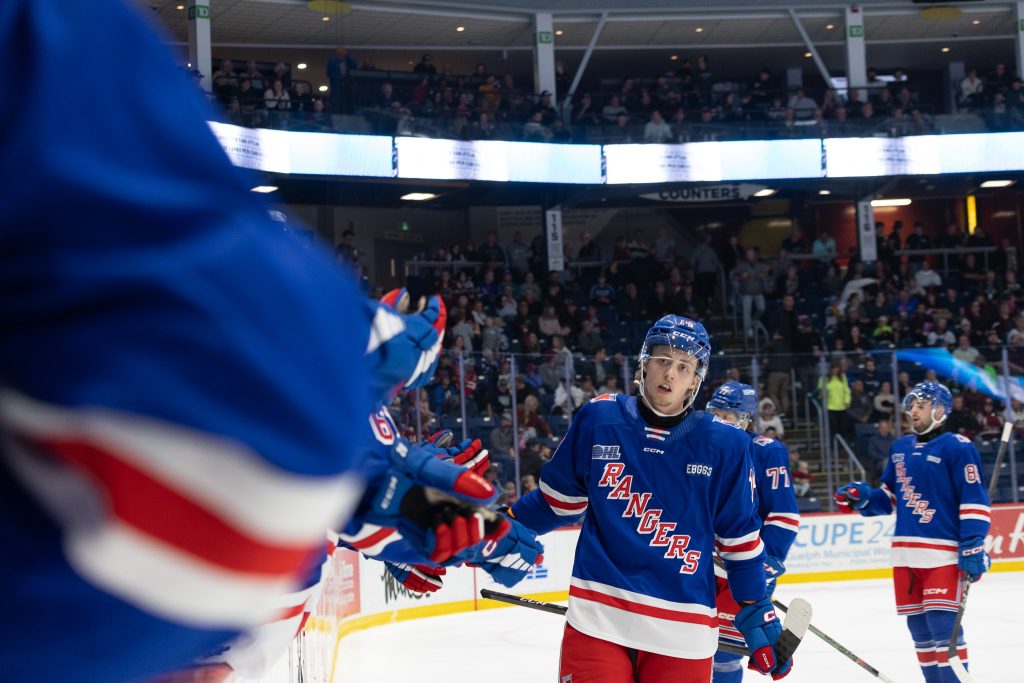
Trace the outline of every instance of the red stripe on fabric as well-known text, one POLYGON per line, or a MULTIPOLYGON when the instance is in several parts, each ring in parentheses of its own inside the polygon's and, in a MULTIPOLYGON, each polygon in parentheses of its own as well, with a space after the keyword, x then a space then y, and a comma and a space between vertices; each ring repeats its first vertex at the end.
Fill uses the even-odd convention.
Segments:
POLYGON ((789 518, 770 515, 765 519, 765 522, 773 522, 771 521, 780 522, 795 527, 799 527, 799 522, 795 520, 789 518))
POLYGON ((364 538, 365 539, 350 542, 350 545, 359 550, 371 547, 379 543, 394 532, 394 528, 384 527, 364 538))
MULTIPOLYGON (((937 662, 940 663, 948 663, 949 659, 948 653, 945 648, 944 648, 934 654, 937 662)), ((967 650, 965 646, 957 649, 957 656, 962 660, 967 660, 967 650)))
POLYGON ((576 586, 570 586, 569 594, 574 597, 600 603, 632 613, 674 621, 701 625, 712 627, 717 626, 717 616, 711 616, 684 612, 642 604, 576 586))
POLYGON ((266 576, 290 575, 307 565, 308 560, 322 547, 271 545, 247 535, 202 505, 119 457, 92 444, 57 438, 34 438, 19 436, 19 440, 54 455, 88 474, 104 492, 110 513, 139 532, 175 547, 202 560, 233 571, 266 576))
POLYGON ((734 545, 726 545, 719 542, 717 545, 720 551, 733 553, 737 553, 749 551, 757 549, 762 540, 758 537, 755 537, 754 540, 740 544, 734 545))
POLYGON ((577 503, 572 503, 561 501, 547 494, 542 492, 543 497, 550 506, 565 510, 580 510, 588 506, 588 501, 577 503))
POLYGON ((892 547, 927 549, 946 551, 956 553, 956 547, 923 543, 902 541, 893 541, 892 547))
POLYGON ((284 621, 299 615, 304 611, 305 605, 305 600, 302 603, 283 609, 276 615, 272 621, 284 621))
POLYGON ((924 652, 916 652, 919 663, 924 664, 932 663, 937 661, 937 653, 934 651, 928 651, 924 652))

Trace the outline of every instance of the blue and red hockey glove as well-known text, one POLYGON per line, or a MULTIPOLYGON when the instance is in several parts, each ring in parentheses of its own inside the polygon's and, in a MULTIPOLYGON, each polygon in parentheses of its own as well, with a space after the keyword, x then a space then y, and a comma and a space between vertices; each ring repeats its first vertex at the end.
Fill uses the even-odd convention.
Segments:
POLYGON ((372 367, 373 388, 376 395, 385 402, 402 390, 415 389, 425 385, 430 381, 437 366, 446 324, 446 310, 443 300, 434 295, 422 306, 418 302, 414 311, 408 295, 404 289, 390 291, 380 302, 368 301, 372 318, 370 336, 365 354, 372 367))
POLYGON ((467 468, 482 477, 490 467, 489 452, 483 446, 479 439, 467 439, 455 446, 451 446, 454 436, 452 431, 445 429, 434 434, 423 442, 421 446, 435 448, 437 457, 467 468))
POLYGON ((984 547, 984 539, 980 537, 973 537, 959 542, 958 561, 958 568, 966 574, 972 583, 981 579, 983 574, 990 568, 991 564, 990 558, 984 547))
POLYGON ((854 482, 841 486, 835 493, 835 501, 840 511, 846 513, 851 513, 864 508, 869 504, 872 491, 872 487, 862 482, 854 482))
POLYGON ((741 607, 734 620, 735 627, 742 633, 751 653, 748 667, 765 675, 771 675, 774 680, 778 680, 789 674, 793 664, 792 658, 784 662, 778 662, 773 647, 782 634, 782 627, 769 597, 764 597, 754 603, 741 607))
POLYGON ((390 466, 381 479, 371 484, 360 516, 364 522, 397 529, 413 549, 435 564, 442 563, 483 540, 499 540, 511 529, 508 519, 484 509, 497 498, 498 492, 491 484, 471 470, 438 457, 436 448, 414 445, 398 438, 389 453, 390 466))
POLYGON ((534 566, 540 566, 543 561, 543 546, 538 540, 534 532, 515 520, 507 519, 511 526, 508 533, 500 540, 487 542, 474 549, 467 562, 478 567, 489 574, 493 580, 507 587, 512 587, 525 577, 534 566))
POLYGON ((784 563, 779 559, 772 556, 766 555, 764 559, 763 564, 766 580, 768 595, 771 596, 775 590, 778 578, 785 574, 786 570, 784 563))
POLYGON ((394 563, 385 561, 383 563, 387 572, 391 574, 396 580, 409 590, 416 593, 431 593, 440 589, 443 584, 442 577, 446 574, 446 569, 442 567, 433 567, 425 565, 413 565, 401 563, 394 563))

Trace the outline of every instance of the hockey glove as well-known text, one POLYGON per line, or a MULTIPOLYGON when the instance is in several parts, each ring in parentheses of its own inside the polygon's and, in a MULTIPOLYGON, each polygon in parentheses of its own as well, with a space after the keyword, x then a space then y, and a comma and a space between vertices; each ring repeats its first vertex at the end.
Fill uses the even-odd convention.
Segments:
POLYGON ((872 490, 872 487, 862 482, 854 482, 840 487, 835 494, 835 501, 841 512, 848 513, 863 509, 869 504, 872 490))
POLYGON ((493 580, 507 587, 511 587, 524 578, 532 567, 541 565, 543 560, 543 546, 537 539, 534 532, 514 520, 508 520, 512 526, 510 532, 497 542, 489 542, 478 547, 468 561, 489 574, 493 580))
POLYGON ((766 555, 763 564, 767 585, 768 595, 771 596, 775 590, 777 579, 783 575, 786 571, 784 563, 779 559, 775 557, 766 555))
POLYGON ((990 568, 990 558, 984 547, 984 539, 980 537, 973 537, 959 542, 958 567, 961 571, 965 572, 972 583, 981 579, 983 574, 990 568))
POLYGON ((384 562, 385 569, 400 583, 409 590, 416 593, 433 593, 442 587, 442 577, 447 571, 442 567, 433 567, 425 565, 412 565, 401 563, 384 562))
POLYGON ((442 563, 465 549, 485 539, 498 540, 509 530, 509 522, 494 513, 481 509, 496 499, 498 492, 492 485, 470 470, 438 458, 435 449, 412 445, 401 439, 397 439, 389 454, 390 466, 380 481, 368 491, 369 508, 363 516, 364 521, 381 526, 396 528, 413 548, 434 563, 442 563))
POLYGON ((770 675, 776 680, 785 677, 792 668, 792 658, 784 662, 778 662, 775 655, 774 646, 781 636, 782 628, 769 597, 764 597, 756 602, 742 607, 734 620, 735 627, 742 633, 751 653, 748 667, 763 674, 770 675))
POLYGON ((422 311, 405 314, 394 307, 408 308, 408 295, 402 290, 392 290, 380 303, 369 301, 372 316, 371 331, 365 355, 371 366, 375 394, 383 400, 388 400, 399 391, 406 389, 415 389, 425 385, 430 381, 438 362, 446 324, 446 308, 441 298, 433 295, 422 311))
POLYGON ((482 477, 490 467, 489 452, 483 448, 482 442, 478 439, 467 439, 455 446, 451 446, 454 436, 451 430, 441 430, 430 437, 421 444, 422 447, 436 449, 436 456, 440 458, 469 469, 482 477))

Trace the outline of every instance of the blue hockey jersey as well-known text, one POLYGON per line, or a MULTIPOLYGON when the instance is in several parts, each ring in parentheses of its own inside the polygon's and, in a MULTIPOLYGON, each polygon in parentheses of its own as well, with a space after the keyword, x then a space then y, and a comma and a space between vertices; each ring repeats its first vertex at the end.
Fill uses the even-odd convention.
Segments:
POLYGON ((761 535, 767 555, 784 561, 796 537, 800 524, 800 517, 795 494, 790 477, 788 451, 780 441, 764 436, 756 436, 752 439, 754 446, 752 453, 758 503, 758 512, 763 524, 761 535))
POLYGON ((882 476, 882 488, 873 490, 869 503, 860 513, 867 516, 896 513, 896 523, 892 547, 892 561, 894 566, 926 568, 957 564, 959 542, 969 539, 984 539, 990 527, 990 501, 983 482, 982 467, 978 451, 969 439, 962 435, 946 432, 926 442, 919 442, 915 435, 907 435, 897 440, 890 449, 890 457, 882 476))
POLYGON ((0 451, 0 537, 7 556, 0 564, 0 600, 9 624, 0 640, 0 677, 5 681, 137 681, 188 663, 242 630, 276 616, 283 596, 324 556, 324 530, 346 518, 360 497, 362 425, 375 400, 363 358, 369 341, 371 308, 330 256, 280 229, 217 144, 205 121, 211 114, 159 35, 136 15, 150 10, 113 1, 9 0, 0 4, 0 59, 20 73, 1 82, 0 227, 0 416, 5 439, 0 451))
POLYGON ((518 520, 540 534, 566 524, 582 522, 569 591, 568 623, 584 633, 629 647, 682 658, 701 659, 714 655, 718 638, 713 555, 717 548, 730 573, 730 586, 738 600, 754 600, 765 596, 764 553, 753 483, 752 442, 746 434, 704 412, 693 412, 669 430, 648 426, 639 414, 636 397, 604 394, 582 407, 552 458, 542 469, 539 488, 516 502, 511 511, 518 520))

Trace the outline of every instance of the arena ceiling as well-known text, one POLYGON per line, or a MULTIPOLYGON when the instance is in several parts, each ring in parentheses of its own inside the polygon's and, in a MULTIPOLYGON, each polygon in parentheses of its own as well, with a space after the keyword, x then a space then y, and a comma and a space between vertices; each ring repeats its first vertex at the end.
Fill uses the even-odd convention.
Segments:
MULTIPOLYGON (((810 59, 802 63, 804 44, 787 9, 793 8, 830 69, 843 71, 843 8, 847 3, 807 0, 726 0, 717 4, 702 0, 641 0, 638 4, 605 0, 508 0, 497 4, 475 0, 340 2, 324 0, 210 0, 211 32, 215 54, 228 48, 330 50, 341 44, 372 59, 379 69, 407 69, 409 60, 423 51, 442 53, 447 61, 469 63, 516 59, 528 66, 532 37, 532 14, 542 5, 554 13, 555 52, 570 67, 582 56, 604 11, 608 18, 595 47, 596 68, 612 66, 629 51, 631 62, 648 62, 660 72, 671 67, 671 54, 708 52, 727 74, 730 60, 749 69, 752 56, 758 64, 778 61, 780 54, 796 60, 791 65, 812 69, 810 59)), ((863 2, 869 62, 917 69, 949 58, 981 63, 1013 58, 1015 19, 1011 3, 977 2, 930 8, 903 0, 863 2), (951 49, 940 54, 941 45, 951 49)), ((138 4, 151 7, 177 43, 187 44, 187 19, 182 0, 135 0, 138 4)))

